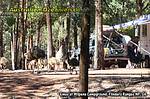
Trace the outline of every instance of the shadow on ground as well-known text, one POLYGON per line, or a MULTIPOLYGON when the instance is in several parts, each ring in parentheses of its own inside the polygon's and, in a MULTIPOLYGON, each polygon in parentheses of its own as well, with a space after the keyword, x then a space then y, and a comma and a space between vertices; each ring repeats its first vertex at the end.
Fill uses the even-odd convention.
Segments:
MULTIPOLYGON (((68 90, 67 92, 79 91, 79 83, 78 77, 70 77, 63 79, 57 79, 54 77, 45 77, 41 75, 36 75, 29 73, 0 73, 0 98, 3 99, 40 99, 46 97, 53 97, 57 95, 58 97, 58 93, 64 91, 64 90, 68 90), (62 87, 63 89, 63 90, 61 89, 62 87)), ((95 75, 95 77, 90 77, 89 80, 89 91, 94 92, 135 92, 144 91, 144 89, 147 89, 147 94, 149 94, 150 86, 150 78, 148 77, 121 77, 117 76, 113 77, 111 76, 103 77, 99 77, 95 75), (142 87, 143 89, 140 88, 142 87)))

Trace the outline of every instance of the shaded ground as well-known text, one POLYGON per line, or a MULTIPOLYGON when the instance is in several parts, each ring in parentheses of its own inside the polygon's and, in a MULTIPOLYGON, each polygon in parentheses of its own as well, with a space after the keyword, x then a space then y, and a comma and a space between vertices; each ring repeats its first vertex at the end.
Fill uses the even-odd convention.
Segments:
MULTIPOLYGON (((32 72, 19 72, 1 71, 0 74, 0 99, 58 99, 60 98, 59 93, 64 92, 78 92, 79 90, 79 84, 78 75, 70 75, 69 72, 53 72, 45 73, 47 72, 42 72, 38 74, 37 73, 33 74, 32 72)), ((106 70, 104 71, 93 70, 89 71, 89 92, 96 92, 100 93, 98 94, 91 95, 90 99, 102 99, 103 95, 103 99, 108 98, 112 99, 112 97, 115 99, 117 95, 124 96, 126 96, 125 99, 129 96, 133 98, 133 96, 139 97, 150 97, 150 79, 149 70, 145 69, 141 70, 126 70, 106 70), (136 72, 136 75, 132 74, 136 72), (96 95, 100 95, 97 98, 96 95), (109 75, 111 74, 109 73, 113 74, 115 75, 109 75), (132 94, 134 91, 134 95, 132 94), (120 75, 118 75, 119 73, 120 72, 120 75)), ((76 99, 78 98, 71 95, 70 97, 72 97, 69 99, 76 99)))

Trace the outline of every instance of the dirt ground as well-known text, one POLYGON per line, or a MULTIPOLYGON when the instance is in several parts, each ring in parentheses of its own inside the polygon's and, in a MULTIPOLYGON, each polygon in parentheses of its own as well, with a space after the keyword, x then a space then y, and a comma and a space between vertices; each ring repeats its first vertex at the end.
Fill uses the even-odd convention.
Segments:
MULTIPOLYGON (((47 72, 43 71, 39 72, 25 71, 17 70, 19 71, 0 71, 0 99, 78 99, 78 96, 82 94, 76 92, 80 91, 79 90, 79 75, 74 73, 75 74, 70 75, 70 74, 71 73, 62 71, 56 72, 50 72, 52 71, 47 72)), ((114 69, 112 70, 89 70, 89 94, 88 92, 89 99, 128 99, 129 97, 134 99, 139 98, 150 97, 150 69, 114 69)))

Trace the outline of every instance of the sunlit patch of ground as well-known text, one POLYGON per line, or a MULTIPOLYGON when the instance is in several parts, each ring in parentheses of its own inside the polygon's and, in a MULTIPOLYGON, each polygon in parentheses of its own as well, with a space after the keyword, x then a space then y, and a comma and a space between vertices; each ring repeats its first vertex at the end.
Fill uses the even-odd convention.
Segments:
MULTIPOLYGON (((78 92, 79 90, 79 76, 74 74, 75 75, 70 75, 70 73, 68 72, 53 72, 45 73, 47 72, 34 73, 31 71, 1 71, 0 74, 0 99, 42 99, 40 98, 53 99, 60 98, 59 93, 62 92, 78 92)), ((107 93, 111 92, 122 93, 126 93, 139 92, 140 96, 136 96, 139 97, 150 97, 150 70, 148 69, 113 69, 111 70, 90 70, 89 73, 89 92, 107 93), (144 95, 148 94, 147 95, 147 96, 144 95), (112 75, 109 74, 114 74, 112 75)), ((89 97, 89 99, 127 99, 128 97, 123 97, 121 98, 113 96, 102 97, 98 96, 100 97, 89 97)), ((76 99, 78 98, 72 96, 71 99, 76 99)), ((129 97, 131 98, 133 98, 134 97, 129 97)))

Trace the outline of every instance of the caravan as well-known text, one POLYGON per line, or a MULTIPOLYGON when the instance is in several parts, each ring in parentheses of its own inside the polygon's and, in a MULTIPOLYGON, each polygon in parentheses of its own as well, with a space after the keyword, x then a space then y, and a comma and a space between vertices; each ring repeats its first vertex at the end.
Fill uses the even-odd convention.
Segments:
MULTIPOLYGON (((115 65, 117 62, 118 67, 124 68, 131 63, 132 60, 135 60, 132 62, 138 63, 139 65, 139 63, 144 61, 144 67, 145 67, 149 68, 150 66, 150 29, 150 13, 149 15, 145 15, 141 17, 138 19, 117 25, 111 26, 103 26, 104 34, 103 36, 104 40, 104 55, 105 55, 104 59, 105 63, 109 62, 113 63, 114 61, 115 65), (131 27, 131 26, 135 27, 135 37, 132 41, 131 38, 131 37, 127 35, 123 35, 123 34, 118 32, 118 29, 123 28, 131 27), (131 44, 135 47, 137 48, 138 52, 135 53, 137 54, 132 54, 132 52, 129 56, 129 50, 132 50, 130 49, 129 49, 131 44)), ((95 34, 93 33, 91 33, 90 40, 90 54, 94 55, 95 49, 95 34)), ((74 51, 73 51, 76 56, 79 56, 80 52, 80 51, 79 47, 78 49, 74 49, 74 51)))
MULTIPOLYGON (((131 43, 137 47, 139 52, 143 55, 144 63, 145 63, 144 66, 145 67, 149 68, 150 66, 150 57, 149 59, 150 55, 150 14, 148 15, 144 15, 142 16, 138 19, 131 21, 130 21, 126 23, 124 23, 110 27, 108 30, 112 30, 112 29, 117 31, 117 29, 124 28, 128 28, 126 27, 132 26, 136 28, 135 31, 135 37, 138 37, 138 42, 136 43, 132 41, 129 42, 131 43)), ((122 35, 121 33, 120 35, 122 35)))

